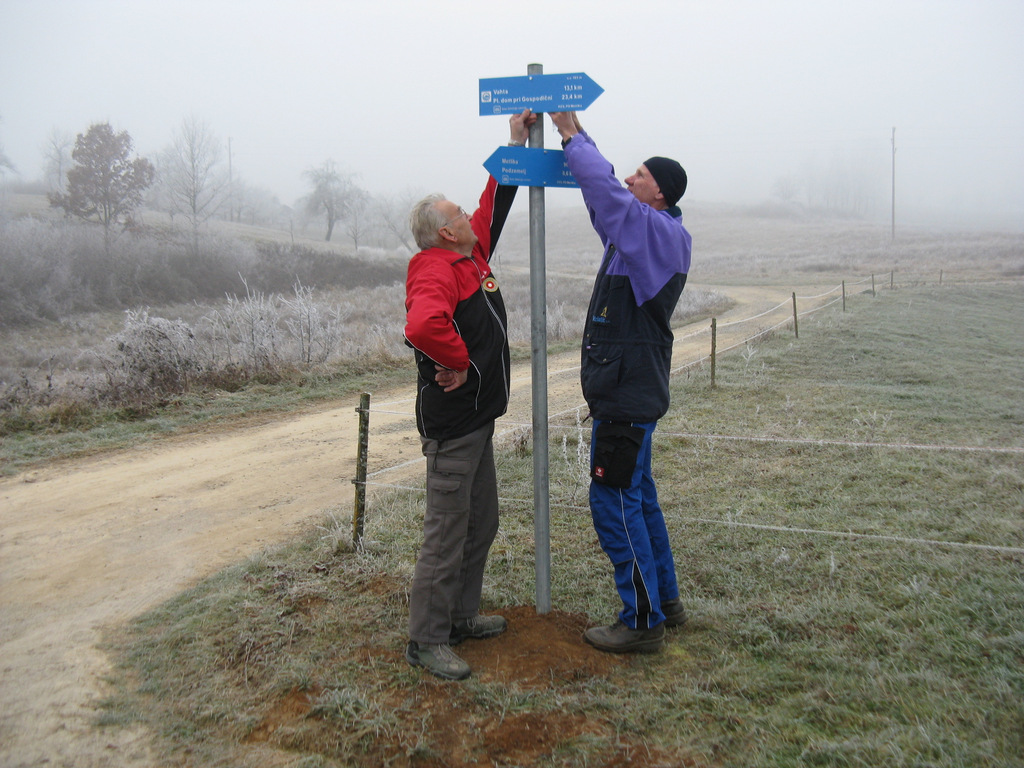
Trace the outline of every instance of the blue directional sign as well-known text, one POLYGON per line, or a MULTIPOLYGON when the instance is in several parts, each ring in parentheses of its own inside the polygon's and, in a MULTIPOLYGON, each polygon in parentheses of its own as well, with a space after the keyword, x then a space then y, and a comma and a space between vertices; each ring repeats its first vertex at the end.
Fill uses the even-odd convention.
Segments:
POLYGON ((566 163, 563 151, 523 147, 500 147, 484 163, 484 167, 500 184, 510 186, 555 187, 579 187, 566 163))
POLYGON ((565 74, 543 74, 512 77, 479 79, 480 116, 518 113, 528 108, 535 112, 583 111, 605 90, 584 73, 565 74))

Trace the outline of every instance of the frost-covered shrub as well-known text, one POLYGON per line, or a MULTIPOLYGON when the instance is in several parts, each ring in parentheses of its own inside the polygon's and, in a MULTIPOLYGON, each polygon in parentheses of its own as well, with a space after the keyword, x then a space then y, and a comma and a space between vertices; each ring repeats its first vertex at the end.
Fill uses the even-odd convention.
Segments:
POLYGON ((102 252, 102 240, 92 236, 92 232, 71 226, 55 226, 26 219, 0 224, 0 325, 22 325, 41 318, 55 319, 70 311, 92 308, 95 289, 83 278, 84 264, 93 262, 102 252))
POLYGON ((127 311, 123 330, 110 339, 113 350, 103 359, 109 386, 106 396, 120 400, 146 399, 184 392, 200 370, 196 340, 192 329, 182 321, 149 316, 148 311, 127 311))
POLYGON ((203 320, 207 335, 207 356, 212 368, 239 368, 249 375, 272 371, 281 363, 281 347, 282 339, 280 298, 252 290, 246 284, 246 294, 244 298, 227 295, 225 308, 211 313, 203 320))
POLYGON ((325 363, 338 346, 342 332, 342 323, 351 313, 351 309, 342 310, 339 306, 329 307, 314 300, 312 288, 296 283, 294 287, 294 299, 282 299, 282 303, 287 313, 284 322, 292 338, 299 346, 299 361, 304 365, 325 363))

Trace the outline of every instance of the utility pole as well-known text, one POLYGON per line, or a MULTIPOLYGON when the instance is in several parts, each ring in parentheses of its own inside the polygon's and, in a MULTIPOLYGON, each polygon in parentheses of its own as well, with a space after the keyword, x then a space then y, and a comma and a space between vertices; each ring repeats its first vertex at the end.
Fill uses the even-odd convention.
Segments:
POLYGON ((896 152, 895 137, 895 127, 892 127, 892 134, 891 142, 892 150, 892 171, 891 194, 891 239, 895 241, 895 156, 896 152))
POLYGON ((229 176, 229 221, 234 222, 233 182, 232 163, 232 141, 231 137, 228 137, 228 154, 229 176))

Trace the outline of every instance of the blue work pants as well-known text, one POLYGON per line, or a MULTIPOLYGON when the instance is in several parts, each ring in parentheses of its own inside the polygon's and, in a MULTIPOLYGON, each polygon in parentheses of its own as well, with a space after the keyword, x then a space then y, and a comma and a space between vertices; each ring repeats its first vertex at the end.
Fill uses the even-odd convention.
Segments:
MULTIPOLYGON (((613 565, 616 586, 624 606, 618 617, 628 627, 634 629, 649 629, 666 620, 660 605, 679 596, 674 560, 667 529, 652 475, 651 458, 652 435, 657 422, 631 424, 645 430, 629 488, 617 488, 592 480, 590 487, 590 504, 593 523, 601 546, 613 565)), ((597 427, 601 422, 595 418, 592 432, 591 463, 593 467, 597 427)))

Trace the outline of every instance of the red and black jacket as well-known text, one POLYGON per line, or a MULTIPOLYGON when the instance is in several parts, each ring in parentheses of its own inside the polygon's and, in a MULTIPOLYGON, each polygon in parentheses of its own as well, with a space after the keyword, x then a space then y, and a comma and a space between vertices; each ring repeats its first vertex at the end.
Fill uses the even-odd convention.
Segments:
POLYGON ((470 257, 439 247, 432 247, 413 256, 408 266, 405 339, 414 350, 418 374, 416 409, 418 430, 424 437, 440 440, 463 436, 472 432, 505 413, 509 400, 510 362, 505 305, 496 281, 491 272, 489 262, 518 188, 501 186, 490 177, 470 222, 478 241, 470 257), (447 394, 435 381, 435 363, 454 370, 468 370, 467 383, 447 394))

